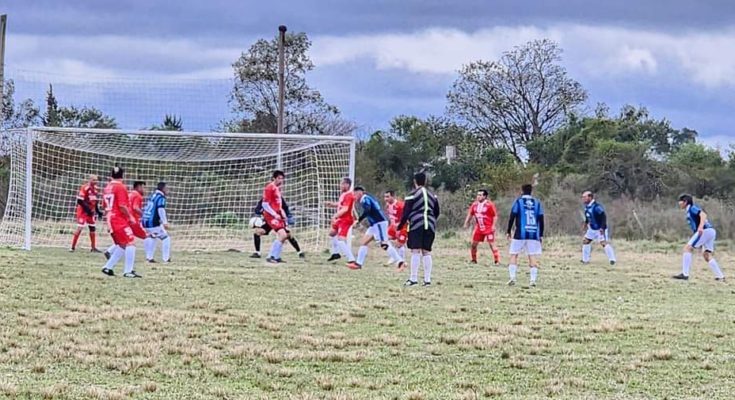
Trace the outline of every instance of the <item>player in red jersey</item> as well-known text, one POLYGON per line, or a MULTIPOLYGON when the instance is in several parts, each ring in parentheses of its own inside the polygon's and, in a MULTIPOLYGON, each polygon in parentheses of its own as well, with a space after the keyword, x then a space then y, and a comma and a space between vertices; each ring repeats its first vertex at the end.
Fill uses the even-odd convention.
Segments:
MULTIPOLYGON (((394 242, 395 246, 399 254, 403 259, 405 256, 405 245, 407 241, 408 227, 406 224, 400 231, 397 230, 397 226, 401 219, 404 207, 404 202, 395 196, 395 192, 393 190, 389 190, 384 193, 384 197, 386 214, 389 220, 388 236, 390 240, 394 242)), ((398 261, 389 260, 388 264, 393 264, 398 261)))
POLYGON ((275 232, 276 236, 266 261, 270 263, 282 263, 281 253, 284 242, 288 239, 287 222, 287 216, 283 208, 280 187, 285 180, 285 175, 283 171, 277 170, 273 172, 271 182, 265 187, 262 204, 263 208, 263 216, 267 225, 275 232))
POLYGON ((98 179, 97 175, 90 175, 88 182, 81 186, 76 199, 76 214, 77 228, 73 235, 73 238, 70 250, 71 252, 75 251, 79 238, 85 226, 89 229, 91 248, 91 252, 100 253, 96 246, 96 223, 97 217, 102 217, 102 212, 98 206, 99 198, 98 183, 98 179))
POLYGON ((472 238, 471 251, 471 263, 477 264, 477 250, 479 242, 487 241, 493 253, 494 262, 496 265, 500 263, 500 257, 499 252, 495 244, 495 225, 497 221, 497 211, 495 205, 488 198, 488 191, 483 189, 478 191, 475 202, 470 207, 464 224, 467 229, 472 219, 476 222, 472 238))
MULTIPOLYGON (((131 228, 135 236, 141 239, 145 239, 147 235, 141 224, 141 219, 143 215, 143 197, 145 194, 145 187, 146 183, 143 181, 135 181, 133 185, 133 190, 128 193, 132 213, 136 223, 130 225, 131 228)), ((104 253, 105 257, 109 259, 114 249, 117 245, 113 243, 104 253)))
POLYGON ((135 255, 136 249, 134 243, 135 236, 131 227, 136 221, 130 206, 128 191, 123 181, 124 172, 121 167, 113 167, 111 174, 112 181, 105 187, 104 194, 104 199, 107 212, 107 221, 113 241, 118 246, 113 250, 109 259, 102 270, 103 273, 110 276, 114 276, 113 268, 121 258, 125 257, 124 277, 131 278, 142 278, 134 270, 135 255))
POLYGON ((349 264, 355 262, 355 258, 348 242, 349 233, 355 221, 354 210, 355 197, 352 189, 352 180, 346 177, 341 180, 340 187, 341 193, 338 202, 326 202, 327 206, 337 208, 337 212, 333 215, 331 228, 329 234, 331 238, 331 255, 327 261, 334 261, 341 258, 340 253, 346 256, 349 264))

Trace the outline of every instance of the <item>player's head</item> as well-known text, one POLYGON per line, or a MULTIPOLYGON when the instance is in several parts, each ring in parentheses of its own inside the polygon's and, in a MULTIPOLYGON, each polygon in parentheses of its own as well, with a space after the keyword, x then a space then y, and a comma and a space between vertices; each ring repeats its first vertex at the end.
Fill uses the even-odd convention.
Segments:
POLYGON ((352 181, 350 178, 346 177, 344 177, 341 182, 340 185, 340 189, 342 192, 346 192, 349 191, 352 186, 352 181))
POLYGON ((488 192, 486 189, 482 189, 477 192, 476 199, 479 202, 485 201, 488 197, 488 192))
POLYGON ((168 193, 168 187, 166 183, 167 182, 159 182, 156 187, 156 189, 165 195, 169 194, 168 193))
POLYGON ((111 179, 123 179, 124 174, 124 170, 122 167, 116 166, 112 168, 110 176, 113 178, 111 179))
POLYGON ((524 184, 523 186, 522 184, 521 190, 523 195, 531 195, 533 190, 533 186, 530 184, 524 184))
POLYGON ((89 177, 89 184, 92 186, 97 186, 99 181, 98 175, 92 174, 89 177))
POLYGON ((384 200, 386 203, 387 204, 393 204, 395 201, 395 191, 391 190, 387 190, 384 194, 384 200))
POLYGON ((358 185, 354 187, 353 191, 355 195, 356 200, 361 200, 361 199, 365 193, 365 188, 359 185, 358 185))
POLYGON ((683 194, 679 196, 678 202, 679 206, 683 209, 693 204, 693 198, 691 195, 687 194, 683 194))
POLYGON ((146 183, 143 181, 135 181, 133 185, 133 189, 138 192, 142 195, 145 194, 145 189, 146 183))
POLYGON ((594 196, 593 192, 589 191, 585 191, 582 195, 582 200, 584 204, 589 204, 593 201, 594 197, 594 196))
POLYGON ((426 174, 422 172, 420 172, 415 174, 413 179, 415 187, 421 187, 426 185, 426 174))
POLYGON ((285 179, 285 174, 282 170, 277 170, 273 172, 272 177, 273 182, 278 186, 282 185, 285 179))

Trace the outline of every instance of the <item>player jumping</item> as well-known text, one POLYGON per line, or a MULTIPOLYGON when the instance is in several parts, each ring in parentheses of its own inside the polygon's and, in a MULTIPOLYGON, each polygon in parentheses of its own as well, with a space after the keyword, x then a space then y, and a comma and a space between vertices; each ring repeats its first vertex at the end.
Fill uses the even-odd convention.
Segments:
POLYGON ((483 189, 477 192, 476 199, 468 210, 467 216, 464 223, 465 228, 469 228, 470 223, 474 218, 475 224, 472 238, 471 249, 471 262, 477 265, 477 253, 479 242, 487 241, 492 251, 495 266, 500 263, 500 256, 498 248, 495 245, 495 227, 497 220, 497 211, 493 202, 488 199, 488 191, 483 189))
POLYGON ((81 186, 76 199, 76 212, 77 228, 73 235, 72 243, 70 248, 70 252, 74 252, 76 248, 79 238, 85 226, 87 226, 89 230, 91 248, 91 252, 99 253, 96 244, 96 221, 98 217, 101 218, 103 214, 99 207, 98 200, 98 179, 97 175, 90 175, 88 182, 81 186))
POLYGON ((332 218, 332 225, 329 234, 331 238, 331 255, 327 261, 334 261, 341 258, 341 254, 347 256, 348 264, 355 262, 355 258, 352 252, 351 247, 348 243, 349 232, 354 222, 353 208, 355 199, 354 194, 351 189, 352 185, 352 179, 344 177, 340 185, 341 194, 337 203, 333 202, 327 202, 326 205, 332 207, 336 207, 337 211, 332 218))
POLYGON ((693 249, 703 248, 703 256, 715 276, 715 280, 724 282, 725 277, 713 255, 716 236, 716 231, 711 223, 708 219, 708 214, 697 205, 694 205, 692 195, 684 194, 679 197, 679 208, 686 210, 686 218, 689 225, 693 232, 693 235, 684 247, 683 252, 682 269, 681 273, 672 277, 675 279, 688 280, 692 261, 692 255, 693 249))
POLYGON ((134 235, 131 225, 136 222, 130 209, 128 193, 126 186, 122 181, 124 172, 122 168, 118 167, 114 167, 111 173, 112 181, 104 188, 104 199, 108 216, 107 220, 113 241, 117 245, 113 250, 109 259, 101 271, 108 276, 114 276, 113 269, 122 257, 125 257, 123 276, 127 278, 142 278, 134 270, 135 255, 136 249, 134 243, 134 235))
POLYGON ((370 195, 366 193, 364 188, 357 185, 354 189, 355 200, 358 201, 362 209, 362 214, 357 220, 356 225, 367 219, 370 226, 361 240, 361 245, 359 249, 356 262, 350 262, 347 266, 351 269, 360 269, 364 265, 368 250, 368 244, 375 239, 385 251, 386 250, 391 260, 397 260, 398 268, 402 271, 404 262, 403 260, 391 243, 388 238, 388 222, 377 200, 370 195))
POLYGON ((594 194, 590 191, 585 191, 582 195, 582 200, 585 206, 585 221, 582 228, 585 232, 583 239, 582 256, 582 263, 587 264, 590 262, 592 249, 591 244, 594 241, 599 242, 604 249, 609 261, 610 265, 615 265, 616 259, 613 248, 609 243, 609 235, 608 230, 607 217, 603 206, 594 199, 594 194))
POLYGON ((147 203, 143 213, 143 225, 148 235, 144 241, 146 260, 150 263, 155 263, 154 257, 156 248, 156 239, 160 240, 162 244, 162 259, 164 263, 168 263, 172 260, 170 255, 171 247, 171 239, 168 233, 169 226, 166 209, 168 190, 166 182, 158 182, 155 193, 151 196, 147 203))

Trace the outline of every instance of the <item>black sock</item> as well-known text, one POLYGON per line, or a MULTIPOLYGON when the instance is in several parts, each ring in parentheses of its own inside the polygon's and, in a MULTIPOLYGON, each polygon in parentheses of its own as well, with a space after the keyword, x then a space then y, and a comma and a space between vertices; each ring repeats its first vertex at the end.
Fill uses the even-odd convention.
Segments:
POLYGON ((296 239, 291 237, 288 240, 297 252, 300 253, 301 251, 300 247, 296 239))
POLYGON ((260 252, 261 240, 260 236, 254 233, 253 238, 255 250, 255 251, 259 253, 260 252))

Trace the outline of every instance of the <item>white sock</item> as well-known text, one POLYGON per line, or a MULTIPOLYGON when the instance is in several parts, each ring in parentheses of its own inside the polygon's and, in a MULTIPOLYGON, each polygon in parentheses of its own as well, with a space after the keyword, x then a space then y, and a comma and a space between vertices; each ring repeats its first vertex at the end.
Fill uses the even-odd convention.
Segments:
POLYGON ((684 252, 682 262, 682 274, 685 276, 689 276, 692 260, 692 253, 690 252, 684 252))
POLYGON ((112 250, 110 258, 105 265, 104 268, 112 270, 115 266, 125 254, 125 250, 120 247, 115 245, 112 250))
POLYGON ((516 279, 517 269, 517 265, 513 264, 510 264, 508 268, 509 272, 510 280, 515 281, 516 279))
POLYGON ((148 260, 153 260, 155 252, 156 246, 156 239, 148 237, 144 241, 144 246, 146 258, 148 260))
POLYGON ((365 261, 368 251, 368 247, 364 245, 363 245, 359 247, 357 259, 357 264, 362 265, 360 266, 364 265, 365 261))
POLYGON ((283 246, 282 242, 280 242, 277 238, 273 243, 269 254, 269 258, 278 259, 280 256, 280 251, 283 246))
POLYGON ((162 253, 163 261, 166 262, 170 261, 171 240, 171 238, 170 237, 166 237, 162 242, 162 253))
POLYGON ((536 267, 531 267, 530 270, 530 281, 532 282, 536 282, 538 275, 538 268, 536 267))
POLYGON ((616 261, 616 259, 613 247, 609 244, 607 244, 604 248, 604 249, 609 261, 616 261))
POLYGON ((423 256, 424 278, 424 282, 429 283, 431 282, 431 276, 433 264, 433 262, 431 254, 428 254, 423 256))
POLYGON ((348 245, 346 241, 338 240, 338 245, 343 255, 344 254, 347 258, 348 262, 354 262, 355 260, 351 247, 348 245))
POLYGON ((590 262, 592 248, 591 244, 583 244, 582 251, 582 261, 586 263, 590 262))
POLYGON ((124 273, 131 273, 134 269, 135 257, 136 249, 134 245, 129 245, 124 249, 125 259, 125 264, 124 273))
POLYGON ((708 263, 710 267, 716 278, 724 278, 724 275, 719 266, 717 262, 714 258, 711 258, 709 262, 708 263))
POLYGON ((339 242, 336 236, 331 238, 331 254, 340 254, 339 246, 339 242))
POLYGON ((401 255, 399 255, 398 251, 393 246, 389 244, 387 251, 388 254, 392 263, 397 263, 403 261, 403 259, 401 255))
POLYGON ((112 244, 107 250, 108 253, 112 254, 112 253, 116 247, 119 247, 115 244, 112 244))
POLYGON ((418 272, 419 267, 421 260, 421 254, 417 252, 413 252, 412 254, 411 261, 410 270, 411 268, 409 280, 413 282, 417 282, 418 272))
POLYGON ((406 246, 404 245, 398 249, 398 254, 400 255, 400 259, 403 260, 405 260, 405 254, 406 246))

